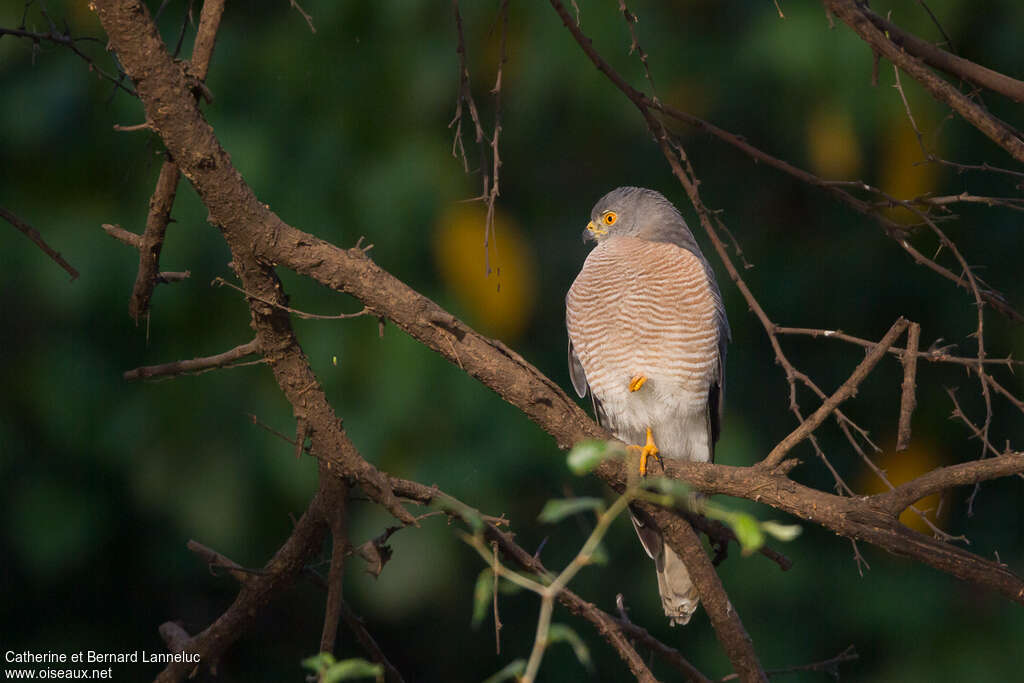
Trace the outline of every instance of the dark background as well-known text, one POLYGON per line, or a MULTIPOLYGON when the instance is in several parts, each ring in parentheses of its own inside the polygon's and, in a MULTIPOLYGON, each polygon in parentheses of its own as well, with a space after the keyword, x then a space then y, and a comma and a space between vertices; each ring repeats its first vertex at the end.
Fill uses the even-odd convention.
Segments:
MULTIPOLYGON (((175 618, 197 633, 226 608, 237 589, 230 579, 212 576, 184 544, 193 538, 248 566, 260 566, 279 546, 315 491, 316 465, 250 422, 249 413, 287 434, 295 431, 290 410, 265 367, 253 366, 166 381, 126 384, 120 373, 136 366, 217 353, 251 339, 245 302, 236 291, 208 286, 213 277, 231 278, 228 251, 188 183, 181 181, 161 268, 192 271, 191 280, 156 290, 151 318, 136 326, 126 312, 138 254, 102 233, 102 222, 141 232, 163 149, 154 134, 111 129, 143 121, 141 105, 94 74, 65 48, 0 37, 0 204, 35 226, 83 275, 74 282, 21 235, 0 225, 2 291, 0 441, 0 650, 161 651, 157 625, 175 618)), ((216 101, 203 109, 247 182, 285 221, 344 247, 365 236, 379 265, 486 333, 500 338, 568 390, 562 299, 587 252, 579 237, 595 199, 619 184, 645 185, 664 192, 696 227, 696 217, 633 106, 589 63, 546 3, 512 3, 505 74, 496 272, 485 277, 481 206, 459 202, 479 193, 479 180, 450 155, 458 71, 450 3, 305 1, 317 34, 284 1, 228 4, 207 83, 216 101)), ((759 3, 698 1, 630 4, 660 99, 743 135, 757 147, 828 178, 865 180, 903 198, 928 192, 1020 195, 1009 180, 925 164, 885 61, 873 87, 871 51, 841 23, 833 30, 818 3, 759 3)), ((538 547, 548 567, 563 567, 586 537, 589 518, 548 526, 533 521, 548 498, 608 493, 598 482, 572 476, 551 439, 486 388, 389 325, 378 339, 376 319, 294 322, 304 349, 355 444, 375 466, 443 489, 490 514, 507 514, 523 547, 538 547)), ((855 643, 861 660, 843 667, 844 680, 1008 681, 1019 673, 1024 625, 1019 606, 930 569, 860 545, 871 569, 860 576, 848 541, 806 524, 802 536, 781 548, 795 563, 786 574, 762 557, 731 556, 719 570, 766 667, 822 660, 855 643)), ((708 205, 721 213, 753 266, 743 277, 778 324, 830 328, 877 340, 900 314, 922 323, 922 347, 940 338, 972 355, 975 308, 966 292, 917 265, 873 221, 691 129, 677 125, 708 205)), ((492 623, 469 630, 479 558, 437 517, 393 537, 394 558, 375 581, 354 558, 347 567, 346 596, 407 680, 479 681, 529 651, 539 603, 533 595, 502 598, 502 655, 495 656, 492 623)), ((979 457, 965 425, 948 420, 952 387, 973 419, 984 419, 977 381, 957 368, 921 363, 912 448, 893 455, 902 368, 888 357, 845 408, 884 448, 879 460, 896 483, 934 467, 979 457)), ((718 462, 750 465, 794 427, 785 380, 760 327, 697 229, 719 277, 731 321, 726 419, 718 462)), ((624 520, 606 537, 609 565, 584 569, 571 586, 608 611, 621 591, 634 619, 714 676, 730 670, 702 610, 687 628, 670 629, 661 614, 652 567, 624 520)), ((303 582, 264 613, 220 666, 222 680, 299 680, 299 659, 316 652, 324 595, 303 582)), ((1012 479, 984 485, 968 518, 963 489, 946 496, 938 519, 945 530, 970 536, 973 551, 1024 572, 1024 481, 1012 479)), ((1020 2, 929 2, 961 55, 1016 77, 1024 10, 1020 2)), ((1021 307, 1021 216, 1013 211, 966 205, 947 231, 981 275, 1021 307)), ((902 77, 927 145, 957 162, 1009 164, 1005 154, 902 77)), ((473 90, 488 130, 495 115, 490 95, 499 52, 494 3, 465 2, 462 7, 473 90)), ((579 2, 583 27, 605 57, 636 86, 649 89, 615 2, 579 2)), ((595 669, 587 673, 563 643, 548 649, 541 680, 623 680, 628 671, 591 628, 558 608, 554 620, 571 625, 590 646, 595 669)), ((861 349, 828 340, 784 339, 788 356, 826 391, 833 391, 862 357, 861 349)), ((294 307, 322 314, 359 311, 359 303, 282 271, 294 307)), ((819 432, 834 465, 860 493, 880 489, 832 422, 819 432)), ((49 2, 50 16, 101 42, 81 46, 112 71, 99 24, 84 2, 49 2)), ((942 38, 917 2, 876 2, 873 9, 931 41, 942 38)), ((1024 357, 1022 329, 989 312, 984 335, 991 355, 1024 357)), ((351 541, 376 537, 393 520, 369 502, 351 504, 351 541)), ((992 442, 1021 444, 1022 416, 997 399, 992 442)), ((832 480, 805 443, 795 479, 830 490, 832 480)), ((165 40, 175 43, 186 7, 171 1, 159 19, 165 40)), ((1020 126, 1020 108, 991 93, 984 100, 993 111, 1020 126)), ((116 680, 151 679, 156 666, 115 666, 116 680)), ((24 7, 13 0, 0 7, 0 26, 18 27, 24 7)), ((725 500, 766 520, 793 521, 764 506, 725 500)), ((346 630, 341 630, 338 656, 363 656, 346 630)), ((1019 396, 1022 379, 998 369, 995 375, 1019 396)), ((35 5, 28 10, 28 28, 48 29, 35 5)), ((924 234, 913 243, 930 256, 936 243, 924 234)), ((825 680, 825 674, 799 674, 785 680, 825 680)), ((472 167, 479 154, 466 137, 472 167)), ((805 412, 818 404, 804 391, 805 412)))

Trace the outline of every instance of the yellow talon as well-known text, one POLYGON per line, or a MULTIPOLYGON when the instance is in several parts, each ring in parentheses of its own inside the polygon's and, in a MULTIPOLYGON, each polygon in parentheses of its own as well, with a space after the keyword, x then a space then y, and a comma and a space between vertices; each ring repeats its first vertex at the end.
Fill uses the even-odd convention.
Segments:
POLYGON ((633 377, 628 385, 631 392, 636 392, 644 385, 647 380, 646 376, 637 374, 633 377))
POLYGON ((640 449, 640 466, 639 470, 641 476, 646 476, 647 470, 647 461, 649 457, 653 457, 660 462, 659 450, 654 442, 651 429, 647 427, 646 434, 646 444, 643 446, 635 445, 630 447, 640 449))

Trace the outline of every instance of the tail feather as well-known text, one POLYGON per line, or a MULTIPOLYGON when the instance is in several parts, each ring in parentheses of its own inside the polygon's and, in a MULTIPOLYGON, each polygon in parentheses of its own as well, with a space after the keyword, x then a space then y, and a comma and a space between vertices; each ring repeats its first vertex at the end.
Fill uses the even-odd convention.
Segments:
POLYGON ((685 625, 689 622, 699 603, 697 591, 681 558, 667 545, 663 543, 661 561, 656 560, 656 564, 659 592, 661 596, 664 612, 669 617, 670 625, 685 625))
POLYGON ((664 542, 661 533, 651 526, 647 526, 637 514, 630 514, 635 529, 647 554, 654 560, 657 574, 658 584, 664 611, 670 621, 670 625, 686 625, 696 610, 699 602, 697 591, 691 580, 687 569, 681 558, 664 542))

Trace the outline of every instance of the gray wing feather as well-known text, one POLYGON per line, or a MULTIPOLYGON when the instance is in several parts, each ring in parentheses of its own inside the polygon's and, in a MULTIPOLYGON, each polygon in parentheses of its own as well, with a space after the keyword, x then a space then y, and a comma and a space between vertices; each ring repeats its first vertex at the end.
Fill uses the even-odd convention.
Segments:
POLYGON ((586 396, 589 386, 586 379, 585 372, 579 359, 574 350, 571 339, 568 343, 568 362, 570 375, 572 383, 578 395, 582 398, 586 396))
POLYGON ((663 538, 659 530, 646 524, 640 513, 635 508, 630 507, 630 517, 636 532, 646 552, 655 562, 657 571, 661 571, 663 566, 664 560, 663 549, 664 545, 663 538))
POLYGON ((711 460, 714 461, 714 448, 720 436, 724 410, 725 388, 725 368, 728 343, 731 341, 731 331, 713 272, 705 260, 705 266, 713 292, 719 319, 718 330, 719 335, 718 350, 718 360, 715 377, 709 389, 707 418, 711 449, 711 460))
POLYGON ((568 344, 568 362, 571 380, 575 390, 581 398, 585 397, 589 391, 594 411, 595 418, 600 425, 608 427, 608 421, 602 406, 592 391, 589 390, 589 385, 586 379, 585 372, 579 359, 574 350, 571 339, 568 344))

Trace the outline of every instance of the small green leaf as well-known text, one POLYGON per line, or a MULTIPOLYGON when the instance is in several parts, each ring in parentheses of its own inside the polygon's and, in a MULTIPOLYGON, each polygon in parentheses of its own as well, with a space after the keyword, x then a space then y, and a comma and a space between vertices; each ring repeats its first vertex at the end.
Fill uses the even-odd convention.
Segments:
POLYGON ((593 440, 587 440, 576 444, 569 453, 567 457, 567 462, 570 469, 574 474, 579 475, 587 474, 595 468, 605 459, 617 455, 621 450, 610 446, 609 442, 593 440))
POLYGON ((732 510, 709 501, 704 501, 702 505, 704 515, 710 518, 718 520, 724 523, 734 532, 741 547, 742 555, 748 555, 759 549, 764 543, 764 534, 761 527, 761 523, 753 516, 748 513, 732 510))
POLYGON ((480 573, 475 584, 473 600, 473 611, 471 625, 474 630, 478 628, 487 615, 491 604, 493 600, 494 580, 494 575, 491 569, 487 568, 480 573))
POLYGON ((599 514, 605 510, 605 504, 603 499, 594 497, 579 497, 566 499, 554 499, 547 501, 537 520, 543 523, 556 523, 569 516, 587 510, 594 510, 599 514))
POLYGON ((552 623, 549 628, 547 641, 549 645, 558 642, 567 642, 572 648, 576 657, 582 666, 588 669, 592 668, 592 662, 590 657, 589 650, 586 645, 577 633, 567 625, 558 623, 552 623))
POLYGON ((764 535, 757 519, 745 513, 732 513, 725 522, 734 532, 741 546, 741 554, 748 555, 759 549, 764 544, 764 535))
POLYGON ((526 661, 523 659, 515 659, 499 671, 484 681, 484 683, 501 683, 505 681, 516 679, 524 673, 526 668, 526 661))
POLYGON ((793 524, 789 525, 771 521, 766 521, 761 523, 762 530, 768 535, 781 541, 791 541, 801 534, 802 530, 802 526, 793 524))
POLYGON ((301 663, 303 667, 308 668, 318 673, 325 670, 335 663, 335 659, 331 653, 320 653, 319 654, 303 659, 301 663))
POLYGON ((383 666, 358 658, 336 661, 330 653, 321 653, 312 657, 305 659, 302 663, 304 667, 309 668, 320 675, 320 680, 324 683, 337 683, 338 681, 351 680, 362 678, 370 678, 383 679, 383 666))
POLYGON ((327 670, 324 683, 335 683, 339 681, 367 678, 383 679, 383 665, 369 662, 363 659, 356 658, 339 661, 327 670))

